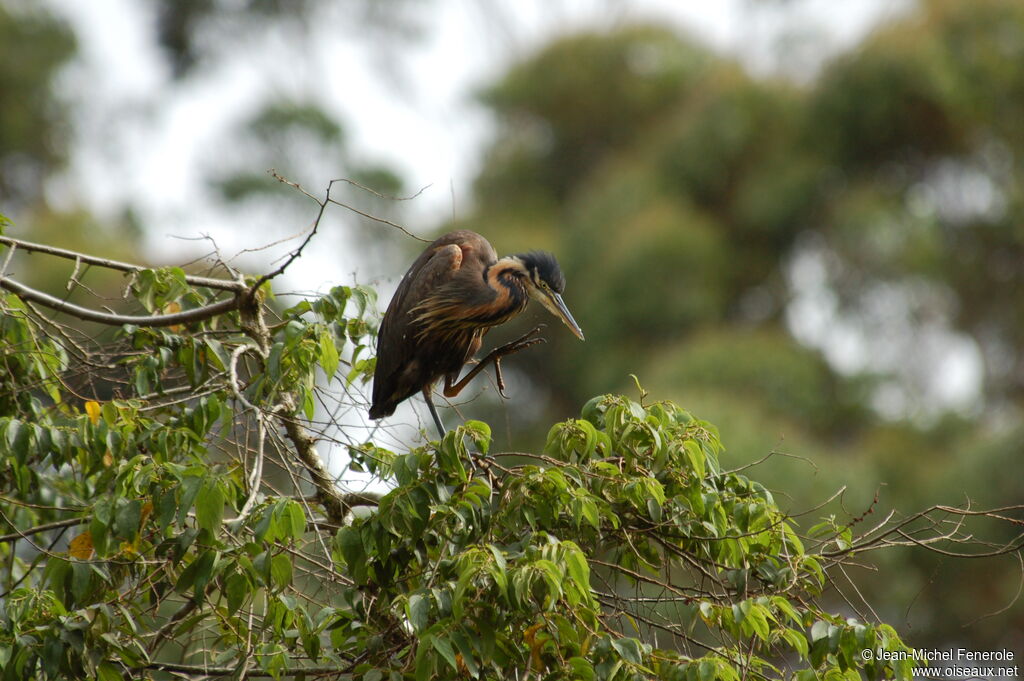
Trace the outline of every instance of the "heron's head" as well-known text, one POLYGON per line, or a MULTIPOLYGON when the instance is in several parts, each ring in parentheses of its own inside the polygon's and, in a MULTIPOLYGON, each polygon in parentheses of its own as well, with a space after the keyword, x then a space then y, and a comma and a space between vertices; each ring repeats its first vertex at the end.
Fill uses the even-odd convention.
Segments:
POLYGON ((534 251, 516 256, 526 271, 525 283, 528 294, 543 305, 546 309, 563 322, 580 340, 584 340, 583 332, 573 318, 561 296, 565 288, 565 278, 554 256, 548 252, 534 251))

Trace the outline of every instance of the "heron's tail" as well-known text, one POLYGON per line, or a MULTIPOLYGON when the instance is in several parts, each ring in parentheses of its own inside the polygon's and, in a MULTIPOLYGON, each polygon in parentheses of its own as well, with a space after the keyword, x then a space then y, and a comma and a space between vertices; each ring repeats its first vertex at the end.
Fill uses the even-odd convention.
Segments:
POLYGON ((397 403, 393 402, 384 402, 376 403, 376 402, 369 408, 369 417, 374 420, 392 415, 396 409, 397 403))

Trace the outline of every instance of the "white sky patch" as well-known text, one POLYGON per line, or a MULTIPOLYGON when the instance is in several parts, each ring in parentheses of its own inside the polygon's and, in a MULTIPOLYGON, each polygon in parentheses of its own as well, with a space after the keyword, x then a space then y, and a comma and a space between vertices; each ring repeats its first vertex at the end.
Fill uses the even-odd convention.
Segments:
POLYGON ((59 185, 62 204, 79 203, 107 216, 129 201, 137 206, 144 223, 157 233, 180 233, 182 215, 190 216, 196 234, 226 227, 206 212, 211 199, 202 188, 201 157, 229 135, 228 124, 262 98, 275 92, 317 94, 343 118, 355 156, 393 165, 411 188, 433 185, 412 207, 412 216, 429 225, 464 206, 491 126, 485 112, 472 101, 473 91, 560 34, 587 28, 607 28, 643 20, 673 26, 719 49, 736 54, 751 68, 761 71, 794 66, 778 55, 780 40, 792 44, 803 69, 858 39, 879 20, 905 5, 874 0, 838 5, 822 0, 793 3, 791 12, 742 0, 702 3, 655 0, 619 2, 612 0, 541 0, 485 5, 467 0, 432 0, 413 17, 423 25, 423 39, 409 41, 402 33, 373 35, 372 46, 345 28, 346 13, 327 10, 324 21, 312 21, 306 32, 268 31, 232 46, 217 70, 197 74, 185 85, 171 83, 149 29, 155 18, 135 0, 46 0, 78 28, 82 53, 65 80, 79 115, 79 144, 70 173, 59 185), (381 52, 387 50, 389 61, 397 64, 398 83, 381 72, 381 52), (793 35, 817 35, 811 55, 793 35))
POLYGON ((873 398, 873 407, 889 418, 931 419, 947 409, 970 413, 978 409, 984 368, 980 350, 971 338, 953 330, 941 310, 932 309, 923 320, 912 318, 917 310, 938 307, 911 283, 880 285, 859 301, 857 310, 842 310, 829 280, 830 255, 821 244, 805 244, 794 256, 787 270, 792 298, 786 309, 786 321, 795 338, 807 346, 819 349, 838 371, 850 375, 862 372, 890 373, 898 378, 880 384, 873 398))

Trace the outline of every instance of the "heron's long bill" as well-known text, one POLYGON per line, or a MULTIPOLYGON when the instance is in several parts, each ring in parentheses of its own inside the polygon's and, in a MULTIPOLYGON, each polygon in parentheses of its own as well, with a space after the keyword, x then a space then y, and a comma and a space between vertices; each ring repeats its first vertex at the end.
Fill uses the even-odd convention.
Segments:
POLYGON ((537 297, 547 310, 557 317, 581 340, 585 340, 583 332, 572 316, 564 302, 560 294, 553 291, 546 291, 537 297))

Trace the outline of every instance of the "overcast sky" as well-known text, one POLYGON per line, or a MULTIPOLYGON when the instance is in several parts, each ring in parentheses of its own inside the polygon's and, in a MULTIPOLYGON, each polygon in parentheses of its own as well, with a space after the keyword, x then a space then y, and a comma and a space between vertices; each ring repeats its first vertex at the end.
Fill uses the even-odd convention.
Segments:
MULTIPOLYGON (((232 156, 232 130, 272 95, 314 98, 343 121, 350 149, 357 159, 382 163, 395 169, 409 188, 431 187, 405 208, 404 224, 412 231, 429 235, 441 219, 464 208, 492 124, 472 94, 560 33, 646 21, 672 26, 727 54, 736 56, 752 71, 810 78, 825 58, 856 43, 873 27, 907 9, 906 0, 719 0, 713 3, 678 0, 523 0, 512 2, 453 0, 399 3, 404 21, 420 30, 414 40, 403 32, 371 31, 353 14, 360 5, 340 1, 297 31, 281 28, 230 31, 217 58, 175 85, 153 40, 153 16, 146 3, 135 0, 45 0, 74 25, 80 39, 80 55, 61 82, 76 111, 78 136, 70 171, 51 187, 51 200, 60 207, 86 206, 103 217, 114 217, 130 202, 147 229, 147 246, 155 259, 173 263, 195 252, 195 242, 178 239, 210 234, 225 254, 279 240, 305 228, 309 221, 292 213, 256 214, 220 202, 205 183, 218 161, 232 156)), ((844 327, 811 260, 791 272, 797 295, 789 315, 790 327, 803 342, 823 348, 838 368, 853 372, 882 361, 858 330, 844 327)), ((402 268, 344 256, 351 248, 343 222, 351 217, 334 213, 286 284, 300 291, 322 291, 353 276, 380 284, 385 296, 402 268)), ((965 340, 950 336, 940 341, 951 349, 943 378, 928 390, 945 406, 968 404, 977 395, 981 356, 965 340)), ((315 193, 344 169, 320 166, 315 193)), ((882 410, 900 411, 896 398, 882 410)), ((259 269, 262 265, 248 261, 239 266, 259 269)))
POLYGON ((751 0, 696 2, 677 0, 523 0, 495 3, 472 0, 436 0, 405 4, 410 21, 423 29, 419 40, 381 33, 364 35, 347 27, 351 3, 339 3, 301 34, 265 32, 229 44, 230 53, 174 91, 151 36, 152 14, 139 0, 46 0, 74 24, 81 39, 79 62, 66 74, 64 85, 73 98, 81 132, 72 171, 53 197, 68 204, 82 203, 99 212, 117 211, 127 200, 137 205, 155 240, 168 233, 184 236, 225 231, 224 215, 207 205, 202 168, 210 149, 224 143, 232 127, 270 92, 304 95, 312 91, 344 121, 353 151, 362 158, 382 161, 396 169, 410 187, 433 186, 412 207, 416 220, 426 224, 451 211, 453 193, 457 207, 475 171, 490 122, 472 100, 472 90, 494 80, 510 63, 527 55, 554 36, 583 28, 646 20, 673 25, 724 51, 739 55, 752 70, 812 71, 821 58, 858 40, 871 26, 904 4, 881 0, 776 2, 751 0), (783 38, 790 47, 784 56, 776 49, 783 38))

